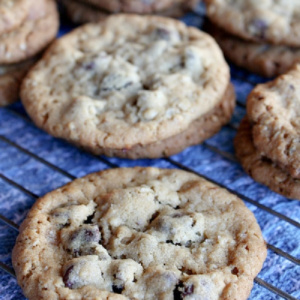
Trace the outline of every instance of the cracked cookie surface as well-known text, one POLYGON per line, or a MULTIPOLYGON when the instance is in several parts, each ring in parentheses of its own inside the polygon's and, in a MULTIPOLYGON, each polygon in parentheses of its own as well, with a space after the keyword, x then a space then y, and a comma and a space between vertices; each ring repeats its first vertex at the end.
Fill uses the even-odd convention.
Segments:
POLYGON ((11 31, 0 35, 0 64, 6 64, 17 63, 35 55, 39 52, 55 38, 59 26, 58 15, 56 4, 53 0, 41 0, 30 5, 32 10, 30 14, 23 24, 11 31))
POLYGON ((216 24, 225 30, 244 39, 249 40, 266 43, 279 44, 293 46, 300 46, 300 2, 293 0, 264 0, 260 1, 254 0, 206 0, 207 6, 207 13, 212 22, 216 24))
POLYGON ((197 176, 183 171, 151 168, 134 168, 132 169, 116 169, 88 175, 50 193, 38 200, 21 226, 20 233, 13 251, 13 264, 20 284, 26 296, 31 299, 193 299, 204 295, 210 299, 247 299, 253 284, 253 280, 261 268, 266 255, 266 248, 258 225, 253 215, 237 197, 197 176))
POLYGON ((287 73, 278 77, 274 80, 265 84, 257 85, 248 97, 247 104, 247 113, 249 120, 252 124, 253 140, 255 146, 262 155, 267 157, 286 171, 294 178, 300 178, 300 114, 299 110, 300 102, 300 65, 298 64, 287 73))
POLYGON ((22 88, 22 100, 28 113, 37 125, 57 137, 62 137, 95 153, 99 153, 100 148, 129 149, 137 145, 145 145, 171 137, 187 129, 191 123, 215 107, 225 93, 229 82, 229 69, 219 48, 211 37, 195 28, 187 27, 182 22, 162 17, 151 16, 115 15, 102 22, 83 26, 55 42, 43 58, 31 71, 25 79, 22 88))

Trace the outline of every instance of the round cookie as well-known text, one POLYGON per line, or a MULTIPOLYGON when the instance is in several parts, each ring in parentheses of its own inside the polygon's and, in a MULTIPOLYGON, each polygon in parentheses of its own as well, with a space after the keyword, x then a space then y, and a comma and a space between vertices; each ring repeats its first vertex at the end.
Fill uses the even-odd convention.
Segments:
MULTIPOLYGON (((111 1, 103 0, 83 0, 82 2, 90 3, 108 12, 115 13, 136 13, 140 14, 151 13, 155 13, 169 8, 173 5, 181 1, 182 0, 151 0, 147 1, 139 0, 125 0, 127 1, 119 0, 109 0, 111 1)), ((68 0, 71 1, 73 0, 68 0)))
POLYGON ((259 1, 255 0, 205 0, 207 4, 207 14, 214 24, 216 24, 226 31, 245 39, 263 43, 287 45, 295 47, 300 46, 300 2, 293 0, 263 0, 259 1))
POLYGON ((247 104, 247 111, 248 117, 252 124, 253 140, 255 146, 262 155, 267 157, 286 171, 294 178, 300 178, 300 114, 299 110, 300 104, 300 66, 299 64, 285 74, 280 76, 273 81, 256 86, 248 97, 247 104))
POLYGON ((210 25, 208 29, 210 34, 212 34, 222 49, 226 57, 235 64, 252 72, 267 77, 275 77, 288 71, 295 63, 300 61, 300 48, 294 48, 285 46, 266 44, 262 44, 246 41, 229 34, 213 25, 210 25))
POLYGON ((35 59, 31 59, 18 64, 8 65, 0 65, 0 106, 4 106, 13 103, 19 99, 19 95, 21 82, 31 66, 35 63, 35 59))
MULTIPOLYGON (((109 16, 110 13, 95 6, 94 5, 75 0, 69 1, 71 0, 62 0, 63 3, 66 9, 66 13, 72 22, 80 24, 91 22, 95 22, 100 21, 109 16)), ((169 8, 163 11, 156 12, 156 14, 163 16, 169 17, 173 17, 178 18, 182 16, 189 10, 194 8, 198 2, 198 0, 194 0, 190 1, 183 0, 180 2, 176 3, 169 8)))
POLYGON ((39 52, 55 38, 59 25, 58 14, 55 1, 51 0, 41 0, 34 3, 34 10, 38 13, 31 13, 29 18, 17 28, 0 36, 0 64, 7 64, 16 63, 26 59, 35 55, 39 52))
POLYGON ((33 1, 31 0, 1 0, 0 3, 0 35, 7 32, 12 30, 17 27, 20 26, 23 21, 27 18, 28 14, 30 11, 30 7, 33 1))
POLYGON ((179 299, 199 299, 199 297, 213 299, 247 299, 253 284, 253 280, 261 268, 266 255, 266 247, 259 227, 252 213, 248 210, 240 199, 215 185, 193 174, 178 170, 149 168, 134 168, 130 169, 113 169, 89 175, 48 194, 36 202, 23 223, 13 251, 12 259, 18 281, 28 299, 179 299))
POLYGON ((27 111, 36 124, 54 136, 66 139, 97 154, 103 153, 103 149, 128 150, 139 145, 143 146, 158 142, 179 134, 187 129, 191 123, 216 107, 224 95, 229 83, 229 69, 218 46, 212 38, 195 28, 189 27, 176 20, 154 16, 114 15, 102 22, 83 26, 55 42, 24 80, 22 87, 22 100, 27 111))
POLYGON ((241 123, 237 134, 234 143, 236 155, 246 172, 257 181, 267 186, 272 190, 287 197, 292 198, 300 199, 300 180, 293 177, 271 161, 271 160, 261 155, 257 150, 254 145, 252 137, 252 128, 247 118, 244 118, 241 123))

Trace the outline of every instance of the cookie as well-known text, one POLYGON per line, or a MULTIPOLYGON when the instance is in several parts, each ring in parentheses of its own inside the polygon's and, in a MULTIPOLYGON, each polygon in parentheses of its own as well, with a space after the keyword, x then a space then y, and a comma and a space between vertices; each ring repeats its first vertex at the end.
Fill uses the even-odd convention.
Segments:
POLYGON ((51 0, 41 0, 37 2, 34 2, 32 9, 38 13, 31 13, 30 18, 17 28, 7 33, 0 35, 0 64, 7 64, 16 63, 26 59, 35 55, 39 52, 54 39, 58 30, 59 23, 58 18, 58 14, 55 1, 51 0))
POLYGON ((191 173, 173 169, 139 168, 127 169, 112 169, 86 176, 48 194, 36 202, 23 223, 13 251, 12 258, 18 281, 28 299, 198 299, 247 299, 253 284, 253 280, 261 268, 266 255, 266 247, 259 227, 253 214, 246 207, 240 199, 217 186, 191 173))
POLYGON ((280 76, 273 81, 259 85, 252 91, 247 100, 247 111, 248 117, 252 124, 253 128, 253 141, 255 146, 262 155, 267 157, 295 178, 300 178, 300 115, 299 111, 300 103, 300 65, 298 64, 287 73, 280 76))
MULTIPOLYGON (((63 3, 66 9, 66 13, 72 22, 80 24, 91 22, 95 22, 100 21, 109 16, 110 13, 95 6, 94 5, 75 0, 72 1, 68 0, 63 0, 63 3)), ((187 1, 183 0, 178 3, 176 3, 169 8, 165 10, 157 12, 158 15, 169 17, 173 17, 178 18, 182 16, 189 10, 193 9, 199 1, 192 0, 194 1, 187 1)))
POLYGON ((115 156, 123 158, 137 159, 143 157, 152 158, 167 157, 180 152, 190 146, 202 143, 205 140, 217 133, 221 128, 221 127, 229 122, 232 116, 235 106, 235 94, 233 86, 229 85, 224 95, 218 105, 210 111, 204 115, 192 122, 187 129, 180 133, 164 140, 146 145, 137 145, 129 149, 124 148, 120 150, 116 149, 109 149, 101 148, 97 154, 104 154, 107 156, 115 156))
POLYGON ((21 82, 31 66, 35 63, 35 59, 31 59, 18 64, 8 65, 0 65, 0 106, 4 106, 15 102, 19 99, 19 95, 21 82))
POLYGON ((267 77, 275 77, 288 71, 295 63, 300 61, 300 48, 296 48, 285 46, 267 44, 263 44, 246 41, 229 34, 213 25, 209 25, 208 31, 216 40, 222 49, 226 57, 235 64, 252 72, 267 77))
MULTIPOLYGON (((148 1, 140 0, 125 0, 127 1, 119 0, 112 0, 108 1, 104 0, 83 0, 82 2, 90 3, 96 6, 101 9, 105 10, 112 13, 137 13, 141 14, 150 13, 154 13, 160 11, 165 10, 169 8, 173 5, 182 1, 180 0, 152 0, 148 1)), ((73 0, 68 0, 71 1, 73 0)))
POLYGON ((292 0, 263 0, 259 1, 255 0, 205 0, 207 5, 207 13, 212 22, 228 32, 247 40, 254 41, 262 43, 266 43, 286 45, 296 47, 300 47, 300 2, 292 0))
POLYGON ((27 111, 36 124, 54 136, 63 138, 96 154, 103 153, 103 149, 128 150, 139 145, 144 146, 162 141, 179 134, 188 129, 190 124, 216 107, 224 95, 229 83, 229 69, 218 46, 210 36, 177 20, 154 16, 114 15, 102 22, 83 26, 55 42, 45 55, 26 77, 22 86, 22 100, 27 111))
POLYGON ((240 125, 239 129, 234 142, 236 155, 246 172, 257 181, 267 186, 272 190, 289 198, 295 198, 300 200, 300 180, 291 176, 291 175, 274 163, 269 159, 261 154, 255 147, 253 142, 251 125, 247 118, 244 118, 240 125))
POLYGON ((30 11, 30 6, 33 1, 31 0, 1 0, 0 3, 0 35, 4 33, 12 30, 17 27, 21 25, 21 24, 27 17, 30 11))

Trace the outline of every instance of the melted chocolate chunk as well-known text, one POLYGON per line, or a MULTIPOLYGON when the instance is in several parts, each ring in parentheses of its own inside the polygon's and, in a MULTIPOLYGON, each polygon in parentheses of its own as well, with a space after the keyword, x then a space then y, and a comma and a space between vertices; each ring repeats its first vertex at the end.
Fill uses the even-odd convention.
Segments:
POLYGON ((119 294, 121 294, 124 289, 124 286, 120 285, 113 285, 112 288, 113 292, 119 294))
POLYGON ((173 292, 174 298, 174 300, 181 300, 185 298, 185 297, 190 295, 194 293, 194 285, 192 284, 186 284, 186 285, 182 282, 180 281, 176 286, 173 292))
POLYGON ((73 241, 77 240, 80 244, 96 242, 97 244, 100 240, 100 232, 98 227, 96 226, 91 226, 88 228, 81 228, 73 233, 71 236, 71 241, 73 241))
POLYGON ((67 250, 68 250, 76 257, 83 255, 92 255, 94 252, 95 245, 99 243, 100 241, 100 232, 98 226, 94 225, 83 225, 82 227, 72 233, 69 239, 69 242, 67 250))
POLYGON ((239 271, 237 267, 234 267, 231 271, 232 274, 234 275, 238 275, 239 271))
POLYGON ((95 213, 91 215, 87 217, 87 218, 84 222, 84 224, 92 224, 92 220, 95 214, 95 213))
POLYGON ((65 286, 71 289, 72 289, 73 285, 73 283, 70 279, 70 276, 74 268, 74 266, 70 266, 66 271, 63 276, 63 281, 65 284, 65 286))

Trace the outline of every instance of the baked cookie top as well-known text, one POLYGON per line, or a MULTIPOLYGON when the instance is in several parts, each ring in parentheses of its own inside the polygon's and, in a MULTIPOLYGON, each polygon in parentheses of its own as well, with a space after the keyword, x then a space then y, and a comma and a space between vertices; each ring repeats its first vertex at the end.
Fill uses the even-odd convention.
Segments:
POLYGON ((40 0, 31 4, 31 12, 23 24, 11 31, 4 34, 0 35, 0 64, 7 64, 16 63, 29 58, 35 55, 45 47, 51 40, 55 38, 59 25, 58 14, 55 1, 51 0, 40 0))
POLYGON ((243 38, 260 42, 267 42, 277 44, 283 44, 293 46, 300 46, 300 2, 293 0, 263 0, 259 1, 255 0, 205 0, 207 4, 207 12, 210 19, 225 30, 243 38))
POLYGON ((109 12, 116 13, 122 13, 120 12, 129 13, 141 13, 139 14, 148 13, 153 13, 161 11, 167 9, 182 0, 125 0, 127 1, 119 0, 112 0, 108 1, 104 0, 85 0, 82 2, 86 2, 94 5, 109 12))
POLYGON ((147 168, 133 168, 131 169, 113 169, 89 175, 48 194, 37 201, 23 223, 13 253, 13 264, 20 284, 26 296, 31 299, 190 299, 201 296, 211 299, 247 299, 255 277, 261 268, 266 255, 266 248, 258 225, 253 215, 237 197, 193 174, 178 170, 147 168))
POLYGON ((259 85, 252 91, 247 100, 247 112, 249 120, 252 122, 253 130, 253 141, 257 149, 262 155, 266 156, 283 169, 290 173, 292 177, 300 178, 300 113, 299 109, 300 103, 300 66, 299 64, 285 74, 280 76, 273 81, 259 85))
POLYGON ((218 46, 211 37, 195 28, 188 27, 180 21, 156 16, 115 15, 99 23, 85 25, 56 41, 25 79, 22 88, 22 99, 27 111, 36 124, 55 136, 63 137, 86 148, 105 147, 119 149, 129 148, 138 144, 144 145, 168 138, 185 130, 191 122, 212 109, 222 98, 229 82, 229 69, 218 46))
POLYGON ((0 0, 0 35, 13 29, 21 24, 27 17, 30 12, 30 4, 35 1, 30 0, 0 0))

